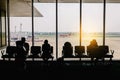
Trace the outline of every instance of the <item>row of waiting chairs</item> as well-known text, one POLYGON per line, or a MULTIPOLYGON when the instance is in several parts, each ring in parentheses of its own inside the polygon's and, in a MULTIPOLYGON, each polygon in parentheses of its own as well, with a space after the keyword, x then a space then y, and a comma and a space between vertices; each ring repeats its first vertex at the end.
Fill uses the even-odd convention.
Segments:
MULTIPOLYGON (((15 46, 7 46, 6 51, 4 54, 2 51, 2 57, 4 61, 6 57, 7 58, 10 60, 11 58, 15 58, 15 57, 17 54, 17 47, 15 46)), ((30 51, 30 55, 28 52, 28 56, 27 54, 26 58, 32 58, 34 61, 34 58, 41 58, 42 53, 41 48, 41 46, 31 46, 30 51)), ((53 60, 54 57, 52 56, 53 54, 53 46, 52 45, 50 51, 51 55, 50 58, 53 60)))
MULTIPOLYGON (((75 46, 75 51, 74 49, 75 54, 74 58, 81 58, 79 59, 84 58, 92 58, 90 59, 95 58, 110 58, 110 60, 112 60, 114 51, 113 50, 111 54, 110 55, 109 48, 108 46, 100 46, 96 48, 94 48, 94 49, 88 46, 87 47, 87 54, 84 53, 86 53, 85 50, 85 46, 75 46)), ((42 54, 41 47, 42 46, 31 46, 30 52, 31 53, 27 55, 27 58, 32 58, 34 61, 34 58, 40 58, 42 54)), ((3 60, 6 58, 10 58, 8 59, 12 58, 15 58, 16 52, 17 54, 16 50, 16 46, 7 46, 6 50, 6 54, 1 53, 3 54, 2 55, 3 60)), ((51 46, 51 54, 50 59, 51 57, 53 61, 54 56, 53 58, 53 46, 51 46)))
POLYGON ((89 46, 86 47, 87 49, 86 50, 87 54, 85 54, 85 50, 85 46, 75 46, 75 57, 80 58, 89 58, 94 59, 92 58, 96 58, 100 59, 98 58, 102 59, 106 58, 110 58, 111 61, 113 57, 114 50, 111 50, 111 52, 109 51, 109 47, 105 45, 106 46, 100 46, 93 48, 89 46))

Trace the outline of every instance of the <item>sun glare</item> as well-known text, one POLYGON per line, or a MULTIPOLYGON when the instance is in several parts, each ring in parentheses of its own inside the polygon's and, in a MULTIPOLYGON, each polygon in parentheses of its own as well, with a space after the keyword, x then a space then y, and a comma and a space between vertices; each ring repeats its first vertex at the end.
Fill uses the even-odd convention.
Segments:
POLYGON ((90 32, 83 32, 82 35, 82 41, 83 45, 89 45, 90 41, 93 39, 98 39, 97 34, 98 36, 98 33, 90 32))
POLYGON ((88 24, 89 26, 86 25, 86 26, 84 26, 82 27, 82 43, 83 45, 89 45, 90 42, 92 39, 98 39, 99 31, 98 28, 95 25, 92 24, 90 25, 88 24), (90 26, 92 26, 90 27, 90 26))
POLYGON ((87 26, 87 25, 82 27, 82 31, 85 33, 94 33, 99 31, 99 28, 97 26, 90 24, 92 25, 87 26))

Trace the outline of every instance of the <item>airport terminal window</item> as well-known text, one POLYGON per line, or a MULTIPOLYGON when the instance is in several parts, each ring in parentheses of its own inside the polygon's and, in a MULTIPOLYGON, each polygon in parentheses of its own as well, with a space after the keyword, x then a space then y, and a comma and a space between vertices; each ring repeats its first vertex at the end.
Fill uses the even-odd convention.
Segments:
POLYGON ((106 6, 106 28, 105 41, 106 45, 109 45, 110 49, 110 50, 114 50, 114 58, 112 59, 120 59, 120 44, 119 46, 120 40, 120 10, 119 12, 120 7, 120 3, 107 3, 106 6))
POLYGON ((2 46, 6 46, 6 24, 5 26, 6 22, 4 21, 6 21, 5 17, 6 19, 5 13, 3 10, 1 13, 1 17, 2 29, 2 46))
POLYGON ((19 40, 22 38, 20 37, 25 37, 26 39, 26 43, 27 41, 30 45, 31 47, 32 43, 32 19, 31 15, 32 17, 32 12, 31 1, 28 1, 28 2, 25 0, 19 1, 17 0, 15 1, 16 0, 10 0, 9 4, 10 2, 10 45, 15 45, 15 41, 19 40), (14 3, 13 5, 13 1, 14 1, 14 3))
POLYGON ((2 45, 1 46, 2 43, 2 30, 1 19, 1 10, 0 12, 0 48, 2 45))
POLYGON ((0 12, 0 47, 6 46, 6 32, 5 34, 6 30, 6 26, 5 23, 6 25, 5 18, 6 18, 5 13, 2 9, 0 12))
POLYGON ((103 45, 103 5, 102 0, 101 1, 101 3, 83 3, 82 6, 82 45, 87 46, 89 45, 91 40, 94 39, 96 39, 98 43, 98 45, 103 45))
POLYGON ((37 2, 37 0, 34 0, 34 45, 37 46, 42 46, 42 43, 43 45, 45 39, 46 39, 48 40, 50 45, 53 46, 53 55, 55 60, 56 56, 56 3, 51 2, 45 3, 37 2), (37 12, 38 10, 39 14, 37 14, 37 12), (37 11, 36 10, 37 8, 37 11))
MULTIPOLYGON (((74 46, 79 45, 79 36, 80 36, 79 32, 80 28, 79 30, 80 26, 80 6, 79 2, 77 3, 74 2, 74 0, 72 0, 72 4, 71 2, 65 3, 58 3, 58 57, 61 57, 62 55, 62 50, 65 42, 67 42, 67 41, 71 43, 73 47, 74 50, 74 46)), ((74 53, 73 54, 74 56, 74 53)))
MULTIPOLYGON (((15 41, 20 39, 22 36, 26 37, 27 41, 31 46, 32 44, 32 39, 33 35, 31 34, 34 33, 34 46, 35 45, 39 45, 41 46, 45 38, 46 39, 47 39, 54 48, 54 55, 58 54, 58 57, 61 57, 62 51, 62 47, 66 41, 67 41, 71 42, 72 46, 79 45, 80 41, 80 22, 80 3, 78 2, 74 2, 74 0, 71 0, 71 2, 58 1, 58 5, 57 7, 56 4, 54 1, 45 3, 41 2, 38 0, 33 0, 34 2, 33 15, 34 13, 33 20, 34 21, 33 24, 35 25, 32 25, 32 9, 31 2, 33 1, 24 0, 24 5, 20 6, 21 2, 18 2, 18 4, 16 0, 16 4, 12 4, 12 0, 10 0, 10 45, 15 45, 15 41), (58 49, 55 49, 56 48, 56 34, 58 33, 58 49), (56 16, 56 8, 58 7, 58 15, 56 16), (58 21, 58 25, 56 27, 56 17, 57 17, 58 21), (57 33, 55 28, 58 27, 58 31, 57 33), (32 26, 34 30, 33 33, 32 31, 32 26), (24 15, 24 16, 20 14, 21 13, 25 14, 24 15), (42 16, 37 16, 38 13, 40 15, 42 16), (57 52, 55 50, 58 50, 58 53, 55 53, 57 52), (28 7, 24 8, 22 8, 26 6, 28 7), (13 14, 14 12, 14 16, 13 14)), ((82 6, 82 42, 81 40, 82 45, 86 46, 89 45, 91 39, 96 39, 99 45, 103 45, 103 0, 99 0, 99 3, 84 3, 84 0, 81 1, 83 1, 82 6)), ((117 53, 119 53, 119 45, 117 45, 119 40, 119 33, 117 32, 120 32, 118 28, 119 24, 119 14, 119 4, 107 3, 106 8, 106 21, 105 25, 106 25, 105 29, 106 33, 105 38, 105 45, 111 46, 110 47, 110 49, 114 49, 116 54, 114 58, 118 60, 119 56, 117 53), (113 21, 118 20, 115 22, 113 21)), ((2 31, 4 34, 5 30, 4 28, 2 29, 1 27, 0 42, 0 46, 4 45, 4 37, 3 39, 1 38, 5 36, 5 34, 2 35, 2 31)), ((0 22, 4 23, 4 17, 2 17, 0 22)), ((0 25, 1 26, 5 26, 4 24, 2 25, 0 25)))

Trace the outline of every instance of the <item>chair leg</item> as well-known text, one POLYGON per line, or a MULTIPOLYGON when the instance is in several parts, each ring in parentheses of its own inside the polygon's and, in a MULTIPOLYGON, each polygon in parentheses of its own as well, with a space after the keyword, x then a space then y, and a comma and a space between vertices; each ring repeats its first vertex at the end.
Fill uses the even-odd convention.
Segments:
POLYGON ((5 58, 2 59, 5 60, 5 58))
POLYGON ((9 57, 9 62, 11 60, 9 57))
POLYGON ((81 61, 81 58, 78 60, 81 61))
POLYGON ((110 58, 110 64, 112 64, 112 58, 110 58))

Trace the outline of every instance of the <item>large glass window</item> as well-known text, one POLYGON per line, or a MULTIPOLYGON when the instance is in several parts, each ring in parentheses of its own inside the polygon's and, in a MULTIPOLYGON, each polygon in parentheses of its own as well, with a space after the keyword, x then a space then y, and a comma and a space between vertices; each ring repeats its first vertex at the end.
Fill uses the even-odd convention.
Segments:
MULTIPOLYGON (((54 58, 58 53, 58 58, 62 56, 62 51, 64 43, 68 41, 69 42, 71 43, 73 47, 80 44, 80 35, 82 36, 82 40, 81 42, 83 46, 85 46, 89 45, 89 44, 92 39, 96 39, 98 43, 98 45, 103 45, 103 0, 99 0, 99 3, 86 3, 85 4, 86 0, 82 0, 82 18, 81 35, 80 33, 80 5, 79 1, 72 0, 64 1, 58 0, 58 5, 57 7, 56 4, 54 0, 53 1, 51 0, 46 2, 38 0, 33 0, 34 3, 33 8, 33 18, 32 17, 32 0, 10 0, 10 45, 15 45, 15 40, 20 40, 21 37, 26 37, 27 41, 31 46, 32 44, 32 36, 33 38, 32 31, 33 28, 34 32, 34 45, 39 46, 37 45, 42 46, 43 43, 46 38, 53 47, 54 58), (57 33, 58 39, 58 52, 57 54, 56 51, 56 26, 58 29, 58 35, 57 33), (56 9, 58 6, 58 15, 56 16, 56 9), (57 17, 58 21, 57 25, 56 18, 57 17), (32 18, 33 20, 33 22, 32 22, 32 18)), ((106 30, 105 39, 105 45, 108 45, 110 48, 110 50, 115 50, 114 59, 119 59, 120 57, 119 52, 120 52, 119 48, 120 46, 118 45, 120 32, 119 27, 119 20, 120 18, 119 13, 120 15, 119 8, 120 8, 119 3, 106 3, 106 17, 105 32, 106 30)), ((0 46, 5 45, 5 25, 5 15, 2 12, 1 15, 4 15, 0 19, 1 26, 0 29, 0 46)))
POLYGON ((2 42, 2 27, 1 22, 2 24, 1 19, 1 10, 0 12, 0 48, 2 45, 1 46, 2 42))
POLYGON ((112 59, 120 59, 120 44, 119 46, 120 40, 120 28, 119 30, 120 26, 120 21, 119 23, 120 19, 120 10, 119 12, 120 7, 120 3, 107 3, 106 6, 106 37, 105 42, 106 40, 106 45, 109 45, 110 50, 114 50, 114 58, 112 59))
POLYGON ((26 43, 27 41, 30 45, 31 47, 32 43, 32 17, 31 19, 32 13, 32 8, 31 4, 32 5, 30 0, 29 1, 27 0, 9 0, 10 2, 10 8, 9 6, 10 10, 10 45, 15 45, 15 41, 20 40, 22 36, 23 37, 27 38, 26 39, 26 43))
POLYGON ((5 19, 6 21, 5 17, 6 19, 5 12, 3 10, 1 13, 1 17, 2 29, 2 46, 5 46, 6 44, 6 32, 5 34, 6 30, 6 26, 5 23, 6 25, 5 19))
POLYGON ((5 23, 6 25, 5 19, 6 21, 5 17, 6 19, 5 11, 1 10, 0 13, 0 47, 6 46, 6 26, 5 23))
POLYGON ((103 3, 102 3, 103 0, 100 1, 102 2, 99 3, 83 3, 82 6, 82 45, 87 46, 89 45, 91 40, 94 39, 96 39, 98 43, 98 45, 103 45, 103 3))
POLYGON ((53 54, 55 60, 56 57, 56 3, 54 2, 48 1, 48 3, 44 3, 40 1, 39 3, 38 0, 34 0, 34 42, 35 46, 43 46, 41 45, 45 42, 43 41, 47 39, 50 45, 53 46, 53 54))
POLYGON ((80 25, 80 6, 79 2, 77 3, 73 0, 70 2, 69 1, 64 3, 65 2, 59 3, 58 4, 58 57, 61 57, 62 55, 62 50, 65 42, 67 42, 67 41, 71 43, 73 47, 73 50, 75 45, 79 45, 79 37, 80 33, 79 35, 80 25))

